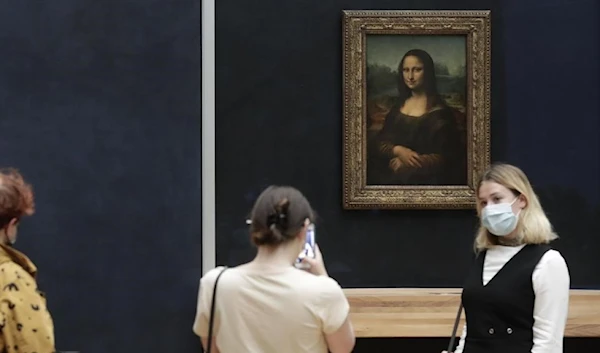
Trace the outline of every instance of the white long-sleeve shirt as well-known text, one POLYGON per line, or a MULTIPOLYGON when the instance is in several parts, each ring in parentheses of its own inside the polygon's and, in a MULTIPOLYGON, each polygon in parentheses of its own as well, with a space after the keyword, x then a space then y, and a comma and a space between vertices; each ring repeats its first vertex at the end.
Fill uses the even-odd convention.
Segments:
MULTIPOLYGON (((568 315, 570 280, 568 268, 562 255, 557 250, 549 250, 542 257, 534 270, 532 277, 533 289, 535 294, 533 336, 533 343, 532 353, 562 353, 564 332, 568 315)), ((516 247, 504 246, 495 246, 487 251, 485 258, 482 279, 485 286, 508 261, 522 249, 524 245, 516 247)), ((463 353, 467 332, 467 322, 464 326, 460 341, 454 353, 463 353)))

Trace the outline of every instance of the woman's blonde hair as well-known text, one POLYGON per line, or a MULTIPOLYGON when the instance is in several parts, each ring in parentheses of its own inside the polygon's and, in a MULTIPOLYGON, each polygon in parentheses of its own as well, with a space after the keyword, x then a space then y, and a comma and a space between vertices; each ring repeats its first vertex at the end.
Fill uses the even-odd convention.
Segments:
MULTIPOLYGON (((480 188, 483 182, 489 181, 502 185, 510 190, 516 196, 522 196, 526 201, 526 207, 520 211, 517 228, 517 232, 523 244, 546 244, 559 237, 553 230, 552 226, 545 213, 527 177, 521 169, 512 165, 499 163, 491 166, 482 176, 477 186, 476 191, 478 196, 480 188)), ((474 244, 475 251, 478 252, 498 244, 498 237, 492 234, 482 225, 480 220, 480 226, 474 244)), ((481 216, 482 205, 477 201, 477 214, 481 216)))

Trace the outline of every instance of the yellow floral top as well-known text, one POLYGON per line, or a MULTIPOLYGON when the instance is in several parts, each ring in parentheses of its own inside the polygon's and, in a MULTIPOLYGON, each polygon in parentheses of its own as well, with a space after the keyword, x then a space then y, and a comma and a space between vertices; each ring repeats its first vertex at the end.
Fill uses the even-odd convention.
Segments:
POLYGON ((38 290, 35 278, 37 269, 33 263, 25 255, 13 248, 0 244, 0 353, 55 353, 54 332, 53 321, 47 309, 44 294, 38 290))

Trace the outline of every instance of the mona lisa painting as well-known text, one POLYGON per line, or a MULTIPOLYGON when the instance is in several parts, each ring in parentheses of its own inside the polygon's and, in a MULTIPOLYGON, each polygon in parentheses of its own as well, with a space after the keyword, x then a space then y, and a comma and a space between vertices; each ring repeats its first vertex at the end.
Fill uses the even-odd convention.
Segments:
POLYGON ((348 209, 365 208, 470 208, 475 206, 474 183, 489 164, 489 129, 490 41, 489 12, 475 11, 344 11, 344 207, 348 209))

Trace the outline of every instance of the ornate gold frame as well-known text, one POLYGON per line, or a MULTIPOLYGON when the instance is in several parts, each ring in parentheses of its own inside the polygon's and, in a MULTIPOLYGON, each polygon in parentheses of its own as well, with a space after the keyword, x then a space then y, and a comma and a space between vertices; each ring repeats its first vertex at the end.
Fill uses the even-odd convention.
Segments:
POLYGON ((490 11, 377 11, 347 10, 343 13, 343 171, 343 208, 348 209, 454 209, 474 208, 475 204, 474 186, 480 176, 490 164, 490 87, 491 47, 490 11), (384 186, 366 184, 366 63, 365 38, 367 34, 402 34, 406 35, 425 34, 437 35, 444 34, 467 35, 467 134, 468 184, 463 186, 384 186))

